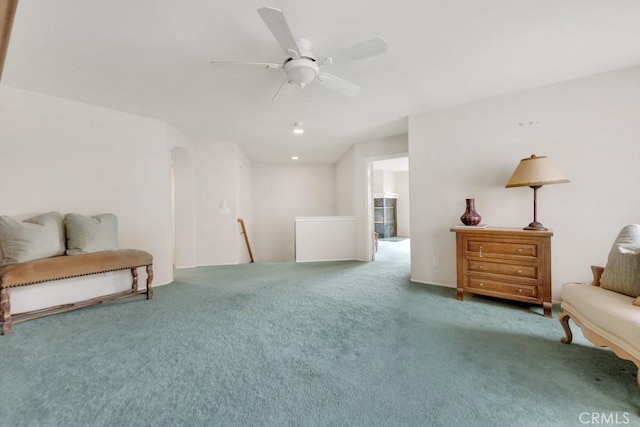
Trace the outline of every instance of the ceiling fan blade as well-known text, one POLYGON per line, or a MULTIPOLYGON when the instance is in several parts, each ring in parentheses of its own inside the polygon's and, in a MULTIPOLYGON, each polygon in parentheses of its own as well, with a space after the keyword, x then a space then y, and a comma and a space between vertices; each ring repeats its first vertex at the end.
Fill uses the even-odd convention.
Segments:
POLYGON ((350 97, 353 97, 357 95, 361 89, 361 87, 338 77, 334 75, 325 72, 321 72, 316 78, 318 82, 331 89, 350 97))
POLYGON ((213 61, 209 64, 216 65, 244 65, 253 66, 271 69, 275 69, 282 68, 282 65, 274 63, 251 62, 226 61, 213 61))
POLYGON ((281 10, 270 7, 263 7, 257 10, 263 20, 280 45, 287 54, 294 58, 298 58, 300 55, 300 48, 292 33, 284 15, 281 10))
POLYGON ((272 99, 272 101, 276 101, 277 99, 286 97, 287 96, 296 88, 296 84, 291 81, 290 79, 286 79, 275 94, 272 99))
POLYGON ((386 53, 388 45, 384 39, 380 38, 375 38, 346 48, 322 60, 321 64, 329 64, 361 59, 386 53))

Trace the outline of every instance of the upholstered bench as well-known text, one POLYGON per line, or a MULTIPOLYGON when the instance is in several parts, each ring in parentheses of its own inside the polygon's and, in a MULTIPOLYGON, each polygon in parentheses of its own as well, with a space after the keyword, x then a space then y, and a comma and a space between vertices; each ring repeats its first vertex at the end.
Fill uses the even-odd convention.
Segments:
POLYGON ((10 334, 12 324, 49 315, 68 311, 87 306, 142 294, 146 294, 146 299, 151 299, 153 295, 152 282, 153 278, 152 255, 142 250, 128 249, 119 249, 71 256, 67 255, 58 256, 9 265, 0 267, 0 306, 3 335, 10 334), (12 315, 10 305, 10 289, 39 283, 128 269, 132 272, 132 289, 88 300, 37 310, 12 315), (145 290, 138 290, 138 267, 146 267, 147 278, 145 290))
POLYGON ((2 334, 8 334, 11 330, 12 324, 23 321, 144 293, 151 300, 153 293, 151 285, 153 277, 152 263, 153 259, 152 255, 142 250, 128 249, 119 249, 118 240, 118 221, 116 215, 108 213, 92 216, 70 213, 64 216, 54 211, 20 221, 4 215, 0 216, 0 319, 2 323, 2 334), (132 286, 130 290, 83 301, 11 315, 10 289, 39 283, 128 269, 132 272, 132 286), (138 292, 138 274, 136 270, 140 267, 146 267, 147 277, 146 291, 138 292))

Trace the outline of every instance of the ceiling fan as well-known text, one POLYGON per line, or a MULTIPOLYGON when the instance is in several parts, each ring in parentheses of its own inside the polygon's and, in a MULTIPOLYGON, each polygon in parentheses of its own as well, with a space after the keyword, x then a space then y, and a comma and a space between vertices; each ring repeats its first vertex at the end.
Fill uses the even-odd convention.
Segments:
POLYGON ((381 38, 376 38, 351 46, 340 51, 319 61, 311 51, 311 43, 306 39, 294 37, 284 15, 281 10, 270 7, 262 7, 257 11, 273 35, 288 56, 282 64, 258 62, 230 62, 212 61, 212 65, 246 65, 263 67, 267 69, 283 69, 287 76, 285 80, 272 98, 274 100, 285 96, 297 87, 301 89, 312 82, 317 81, 325 86, 350 97, 355 96, 362 87, 321 70, 322 66, 384 54, 387 50, 387 43, 381 38))

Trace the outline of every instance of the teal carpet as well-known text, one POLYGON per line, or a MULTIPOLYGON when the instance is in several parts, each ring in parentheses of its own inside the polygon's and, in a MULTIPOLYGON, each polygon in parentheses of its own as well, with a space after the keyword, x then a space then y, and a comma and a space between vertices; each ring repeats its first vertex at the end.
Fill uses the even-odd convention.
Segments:
POLYGON ((14 325, 13 334, 0 338, 0 426, 127 426, 300 425, 579 426, 601 414, 634 424, 640 423, 640 393, 634 365, 587 343, 576 329, 576 343, 561 345, 562 331, 557 319, 542 318, 540 309, 478 297, 458 303, 454 290, 409 282, 408 242, 382 243, 375 263, 260 264, 178 270, 174 284, 157 288, 155 299, 148 301, 131 299, 14 325))

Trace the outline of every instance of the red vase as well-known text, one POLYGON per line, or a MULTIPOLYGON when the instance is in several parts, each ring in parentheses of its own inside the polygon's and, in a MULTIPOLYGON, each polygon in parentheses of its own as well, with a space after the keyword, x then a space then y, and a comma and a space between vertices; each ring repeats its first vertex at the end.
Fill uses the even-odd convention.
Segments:
POLYGON ((469 226, 475 226, 479 224, 481 220, 481 216, 475 211, 475 199, 471 198, 466 200, 466 209, 460 219, 463 224, 469 226))

